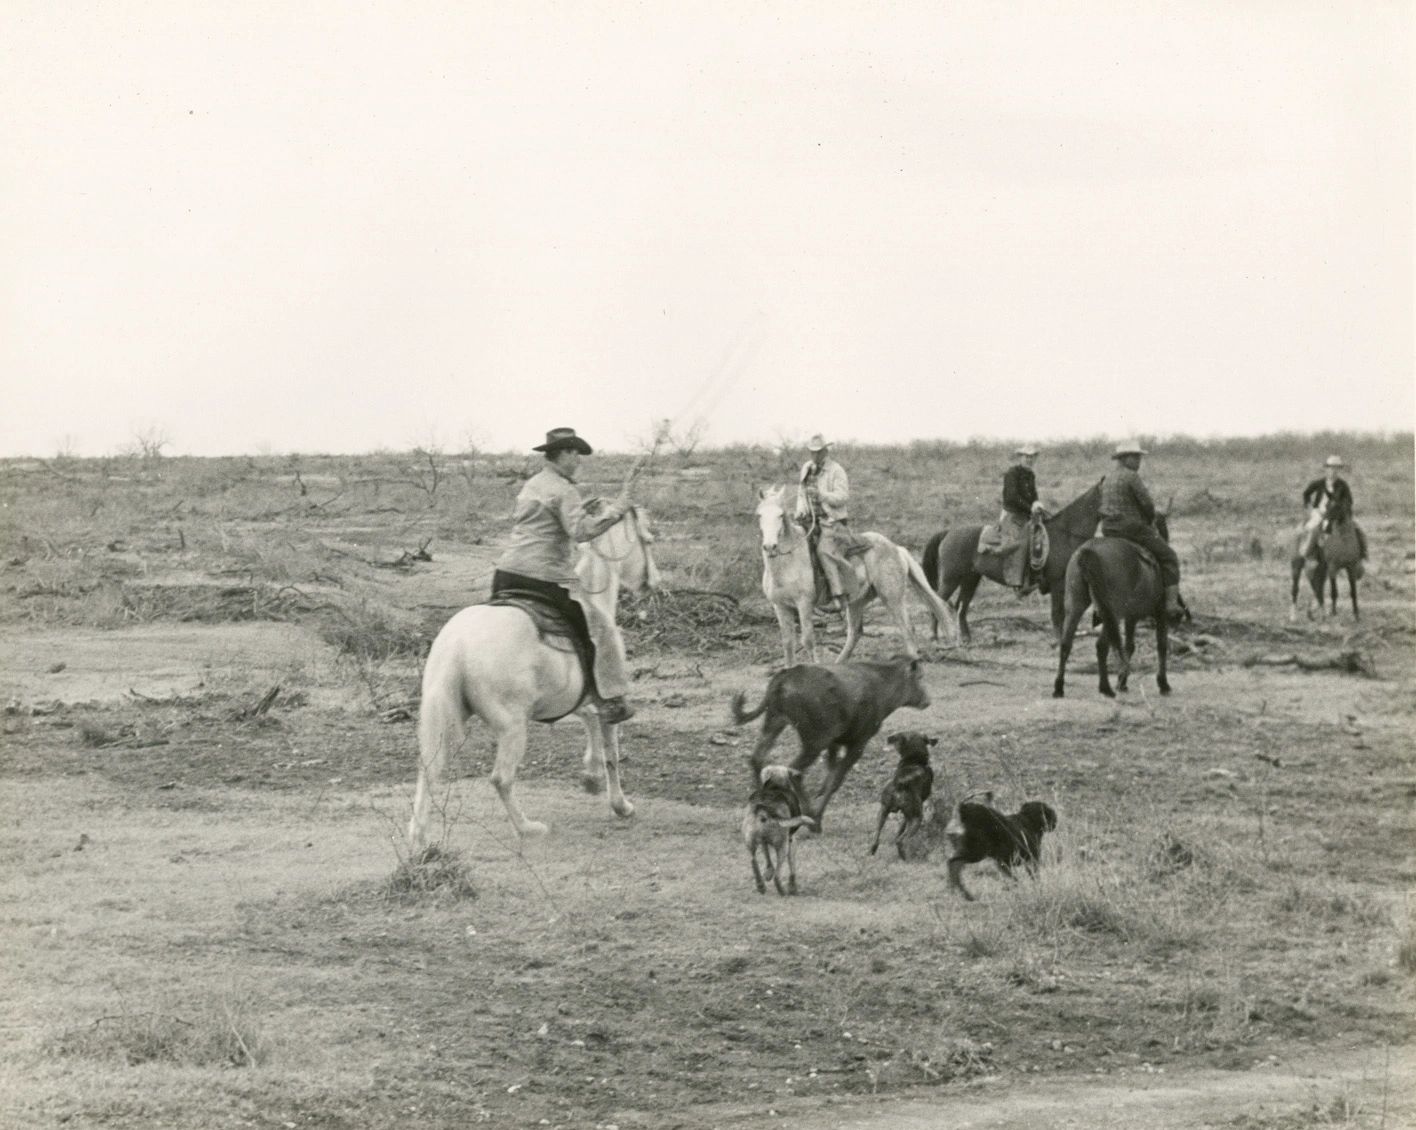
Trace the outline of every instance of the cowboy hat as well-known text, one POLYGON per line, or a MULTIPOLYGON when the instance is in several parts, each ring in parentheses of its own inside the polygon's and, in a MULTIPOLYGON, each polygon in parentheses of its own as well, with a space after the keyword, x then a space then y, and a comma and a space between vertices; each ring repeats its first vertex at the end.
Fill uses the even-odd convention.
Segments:
POLYGON ((1346 464, 1339 455, 1330 455, 1324 462, 1324 467, 1341 468, 1345 468, 1346 464))
POLYGON ((592 455, 592 448, 584 439, 578 436, 572 427, 552 428, 546 435, 546 440, 543 444, 534 446, 532 450, 551 455, 564 450, 573 450, 583 455, 592 455))
POLYGON ((1127 455, 1143 455, 1147 454, 1146 450, 1141 447, 1137 441, 1132 440, 1118 443, 1112 455, 1112 458, 1118 458, 1127 455))
POLYGON ((830 445, 821 433, 815 433, 808 441, 806 446, 808 451, 815 452, 828 448, 830 445))
POLYGON ((1038 449, 1031 446, 1020 446, 1014 450, 1013 455, 1032 456, 1038 455, 1038 449))

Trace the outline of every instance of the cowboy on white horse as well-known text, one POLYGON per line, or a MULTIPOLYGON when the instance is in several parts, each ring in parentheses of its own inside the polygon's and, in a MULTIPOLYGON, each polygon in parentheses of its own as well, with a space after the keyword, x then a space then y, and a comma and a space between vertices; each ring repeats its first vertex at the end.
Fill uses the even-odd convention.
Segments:
POLYGON ((628 484, 614 501, 593 500, 583 504, 574 480, 582 458, 591 454, 593 448, 570 427, 548 431, 545 442, 531 449, 544 453, 546 466, 524 484, 516 501, 510 543, 497 564, 492 581, 492 594, 511 589, 541 593, 569 619, 575 628, 590 639, 594 648, 594 678, 599 716, 604 723, 621 723, 635 714, 625 698, 629 683, 624 642, 616 622, 587 597, 575 572, 574 545, 593 539, 620 520, 630 506, 628 484))
POLYGON ((840 464, 830 457, 830 444, 818 432, 808 441, 807 448, 812 457, 801 468, 795 514, 797 521, 808 528, 816 559, 824 576, 832 598, 844 616, 851 601, 860 595, 861 583, 847 556, 865 548, 849 529, 849 487, 846 472, 840 464))

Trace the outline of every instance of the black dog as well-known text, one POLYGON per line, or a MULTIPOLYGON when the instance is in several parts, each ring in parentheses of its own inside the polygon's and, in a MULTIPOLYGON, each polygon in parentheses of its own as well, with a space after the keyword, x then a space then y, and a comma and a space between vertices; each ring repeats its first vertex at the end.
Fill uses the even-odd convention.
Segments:
POLYGON ((771 878, 779 894, 796 894, 796 881, 793 837, 799 827, 816 828, 816 822, 808 815, 803 815, 804 805, 800 789, 802 775, 798 769, 769 764, 761 769, 743 819, 742 836, 750 855, 756 887, 760 894, 766 891, 764 879, 771 878), (781 875, 784 860, 789 882, 784 890, 781 875), (765 866, 760 869, 757 857, 760 850, 765 866))
POLYGON ((906 858, 902 839, 922 823, 925 803, 932 794, 934 774, 929 762, 929 747, 936 745, 936 739, 912 731, 890 735, 886 744, 896 749, 899 759, 893 778, 881 791, 878 822, 870 852, 873 856, 878 848, 883 829, 890 815, 899 811, 904 817, 894 842, 901 859, 906 858))
POLYGON ((955 851, 948 863, 949 882, 970 902, 974 899, 960 880, 963 865, 993 859, 1004 874, 1013 877, 1013 867, 1023 865, 1032 876, 1036 874, 1043 833, 1056 829, 1058 821, 1055 809, 1042 801, 1029 801, 1014 815, 1004 814, 990 805, 965 801, 958 806, 957 821, 961 830, 949 832, 955 851))

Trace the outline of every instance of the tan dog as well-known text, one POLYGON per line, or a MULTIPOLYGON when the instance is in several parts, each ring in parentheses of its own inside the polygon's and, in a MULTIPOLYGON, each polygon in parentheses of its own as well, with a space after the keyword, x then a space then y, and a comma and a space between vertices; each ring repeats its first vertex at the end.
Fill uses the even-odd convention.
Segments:
POLYGON ((797 892, 794 858, 793 837, 799 827, 817 828, 817 822, 803 813, 804 806, 801 794, 802 771, 780 765, 766 765, 761 770, 742 823, 742 835, 750 855, 756 887, 759 893, 766 893, 765 879, 771 878, 780 896, 797 892), (784 859, 788 878, 784 889, 781 874, 784 859), (759 867, 758 850, 764 859, 765 869, 759 867))

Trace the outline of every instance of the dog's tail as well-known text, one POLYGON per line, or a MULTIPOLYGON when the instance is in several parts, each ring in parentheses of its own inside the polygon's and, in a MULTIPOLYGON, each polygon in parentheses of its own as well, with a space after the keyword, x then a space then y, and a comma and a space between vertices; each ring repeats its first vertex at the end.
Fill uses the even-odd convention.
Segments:
POLYGON ((768 697, 765 693, 761 704, 751 711, 745 710, 746 692, 738 691, 733 696, 730 703, 731 716, 734 725, 742 725, 754 720, 763 714, 767 707, 768 697))

